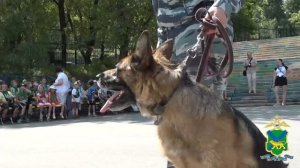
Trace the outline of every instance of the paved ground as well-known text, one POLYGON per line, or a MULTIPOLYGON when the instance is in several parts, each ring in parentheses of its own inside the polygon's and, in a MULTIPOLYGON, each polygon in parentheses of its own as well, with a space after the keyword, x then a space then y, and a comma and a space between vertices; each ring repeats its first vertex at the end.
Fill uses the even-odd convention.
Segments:
MULTIPOLYGON (((160 155, 156 132, 156 128, 151 122, 137 114, 123 114, 114 116, 105 116, 93 118, 84 118, 73 120, 54 121, 50 122, 21 124, 0 126, 0 168, 97 168, 165 168, 166 164, 165 158, 160 155)), ((290 147, 288 154, 292 155, 296 158, 290 161, 290 167, 295 168, 300 168, 300 136, 299 132, 300 122, 300 106, 290 106, 282 108, 264 107, 239 108, 249 117, 265 132, 265 126, 275 114, 281 115, 290 126, 288 139, 290 147)))

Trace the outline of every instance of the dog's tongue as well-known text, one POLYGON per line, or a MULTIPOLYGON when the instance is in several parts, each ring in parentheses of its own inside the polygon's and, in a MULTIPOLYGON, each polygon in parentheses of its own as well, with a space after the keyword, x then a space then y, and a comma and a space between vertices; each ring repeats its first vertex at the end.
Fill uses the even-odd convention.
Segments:
POLYGON ((100 110, 100 113, 104 113, 108 111, 116 98, 121 94, 121 91, 118 91, 114 93, 106 102, 100 110))

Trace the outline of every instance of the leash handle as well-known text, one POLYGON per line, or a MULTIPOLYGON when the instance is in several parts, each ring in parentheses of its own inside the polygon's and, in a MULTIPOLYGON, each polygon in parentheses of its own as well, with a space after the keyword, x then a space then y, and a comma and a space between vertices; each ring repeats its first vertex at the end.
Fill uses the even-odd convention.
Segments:
POLYGON ((196 82, 200 82, 203 77, 205 72, 207 72, 209 76, 219 75, 224 78, 228 77, 231 73, 233 68, 233 51, 231 42, 227 32, 217 17, 211 16, 208 12, 206 8, 199 8, 195 14, 195 19, 202 23, 201 31, 198 36, 199 39, 196 45, 197 47, 188 50, 187 53, 190 58, 194 58, 200 56, 202 53, 201 59, 199 64, 196 78, 196 82), (217 36, 223 39, 226 49, 226 53, 224 57, 219 65, 220 68, 217 69, 214 64, 210 63, 211 48, 213 41, 216 36, 217 36), (218 36, 216 33, 210 34, 206 34, 210 30, 215 30, 217 29, 220 34, 218 36), (221 74, 221 73, 228 64, 228 69, 226 74, 221 74), (205 18, 206 14, 209 14, 209 19, 205 18), (201 49, 201 52, 198 51, 201 49))

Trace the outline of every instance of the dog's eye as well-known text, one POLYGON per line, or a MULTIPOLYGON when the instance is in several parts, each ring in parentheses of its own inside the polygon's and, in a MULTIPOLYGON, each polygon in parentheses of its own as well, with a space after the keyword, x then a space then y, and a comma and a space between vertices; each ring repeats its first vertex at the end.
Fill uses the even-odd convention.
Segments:
POLYGON ((135 54, 132 58, 131 62, 133 66, 134 65, 135 67, 135 65, 139 65, 141 63, 141 59, 136 55, 135 54))

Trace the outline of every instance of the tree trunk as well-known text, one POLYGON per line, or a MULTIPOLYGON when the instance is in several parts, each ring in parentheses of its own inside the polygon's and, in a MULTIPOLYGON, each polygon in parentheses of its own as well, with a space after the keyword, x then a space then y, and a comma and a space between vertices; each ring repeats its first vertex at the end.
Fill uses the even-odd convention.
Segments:
POLYGON ((61 30, 61 48, 62 46, 61 50, 63 51, 61 51, 62 61, 61 59, 62 63, 62 67, 66 67, 67 57, 67 50, 66 52, 67 48, 67 41, 66 43, 67 39, 65 30, 61 30))
MULTIPOLYGON (((91 9, 90 24, 90 28, 89 26, 90 34, 90 40, 87 41, 86 44, 85 48, 82 48, 78 47, 79 50, 84 60, 85 65, 90 64, 91 64, 91 56, 94 49, 96 43, 96 39, 97 31, 95 27, 94 26, 96 20, 97 14, 96 10, 98 3, 99 5, 99 0, 94 0, 94 5, 92 11, 91 9)), ((70 14, 68 11, 68 19, 70 23, 72 31, 73 32, 75 41, 78 42, 78 40, 75 29, 73 25, 72 20, 70 16, 70 14)), ((80 20, 82 23, 82 18, 80 15, 80 20)), ((79 8, 78 10, 79 14, 81 13, 79 8)), ((81 39, 79 35, 79 40, 81 39)))
POLYGON ((61 51, 62 61, 61 63, 63 67, 66 67, 67 55, 67 42, 66 27, 66 23, 65 6, 65 0, 57 0, 59 1, 54 0, 55 3, 57 4, 59 13, 60 28, 61 36, 61 51))
POLYGON ((84 52, 85 51, 81 50, 82 57, 83 55, 85 65, 90 64, 91 64, 92 60, 91 62, 91 55, 93 51, 94 48, 92 47, 87 47, 86 51, 84 52))
POLYGON ((89 26, 90 34, 90 39, 91 40, 87 41, 86 46, 87 49, 85 54, 83 55, 85 63, 86 64, 91 64, 91 55, 95 46, 96 42, 96 39, 97 31, 94 26, 96 19, 97 15, 96 14, 96 10, 98 3, 99 5, 99 0, 94 0, 94 5, 91 13, 90 20, 90 28, 89 26))
POLYGON ((127 56, 128 55, 129 45, 129 38, 127 34, 123 34, 123 42, 120 46, 120 51, 119 60, 127 56))
POLYGON ((101 42, 101 51, 100 60, 103 61, 105 56, 105 49, 104 42, 101 42))

